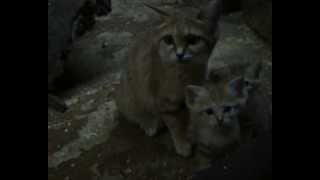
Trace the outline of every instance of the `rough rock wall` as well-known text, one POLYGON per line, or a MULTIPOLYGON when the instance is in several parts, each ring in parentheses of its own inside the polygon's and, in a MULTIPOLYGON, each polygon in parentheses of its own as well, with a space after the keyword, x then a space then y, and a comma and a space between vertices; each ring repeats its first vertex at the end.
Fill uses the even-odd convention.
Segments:
POLYGON ((244 17, 248 25, 259 35, 264 39, 265 39, 268 44, 272 46, 272 0, 243 0, 243 7, 244 17))
POLYGON ((62 0, 48 0, 48 89, 52 89, 52 84, 54 80, 61 75, 64 71, 64 65, 67 58, 67 55, 71 48, 72 41, 81 36, 85 33, 92 28, 95 23, 95 19, 94 15, 97 13, 105 15, 111 10, 111 5, 110 0, 97 0, 97 4, 95 0, 70 0, 66 1, 62 0))
POLYGON ((72 28, 72 21, 76 14, 78 10, 84 2, 84 0, 71 0, 67 1, 59 0, 48 0, 48 84, 51 84, 54 79, 60 75, 63 71, 63 62, 61 58, 63 51, 67 49, 70 44, 71 40, 72 28))

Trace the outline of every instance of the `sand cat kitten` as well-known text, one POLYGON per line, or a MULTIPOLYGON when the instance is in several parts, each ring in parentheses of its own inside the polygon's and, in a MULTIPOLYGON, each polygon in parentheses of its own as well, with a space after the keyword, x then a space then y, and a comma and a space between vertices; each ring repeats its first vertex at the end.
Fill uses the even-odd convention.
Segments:
POLYGON ((203 86, 195 86, 191 85, 187 87, 185 91, 186 95, 186 103, 190 113, 190 121, 188 129, 188 136, 190 140, 196 144, 203 145, 210 148, 222 148, 232 144, 240 140, 240 127, 241 123, 240 116, 243 113, 252 110, 248 110, 248 106, 252 103, 253 97, 257 95, 256 93, 261 85, 258 77, 261 70, 261 63, 259 62, 246 68, 238 65, 226 66, 220 69, 217 69, 212 72, 211 81, 213 82, 208 82, 205 87, 203 86), (230 74, 230 69, 234 69, 236 68, 245 68, 244 72, 240 73, 242 75, 233 75, 234 71, 230 74))
POLYGON ((211 14, 202 13, 199 17, 199 10, 195 9, 188 9, 188 12, 176 9, 172 12, 165 12, 159 9, 149 6, 161 15, 163 20, 159 25, 150 31, 140 35, 132 45, 129 51, 127 68, 121 77, 120 85, 117 89, 116 101, 120 113, 127 119, 139 124, 145 131, 150 136, 154 135, 161 124, 167 126, 171 134, 177 153, 184 156, 190 155, 191 151, 191 146, 186 137, 186 130, 188 122, 188 112, 185 106, 184 88, 190 84, 200 85, 204 82, 207 62, 213 48, 217 40, 217 22, 213 21, 218 19, 219 13, 214 10, 217 9, 216 4, 212 4, 211 14), (206 17, 212 17, 210 20, 206 17))
POLYGON ((241 77, 239 77, 232 80, 224 87, 217 91, 217 89, 210 92, 206 88, 198 86, 187 86, 186 91, 186 103, 190 111, 190 121, 188 131, 188 136, 192 142, 208 147, 212 149, 217 148, 222 148, 237 142, 240 140, 240 126, 238 116, 241 111, 245 106, 248 98, 248 92, 251 87, 250 83, 241 77))

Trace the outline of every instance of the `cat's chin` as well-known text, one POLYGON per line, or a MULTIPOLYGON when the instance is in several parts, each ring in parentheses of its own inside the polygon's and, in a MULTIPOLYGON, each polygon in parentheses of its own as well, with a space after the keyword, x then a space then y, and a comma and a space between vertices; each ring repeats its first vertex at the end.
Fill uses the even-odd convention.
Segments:
POLYGON ((186 54, 183 58, 179 59, 177 59, 178 63, 190 63, 192 60, 193 56, 190 54, 186 54))
POLYGON ((186 64, 190 63, 192 59, 191 58, 189 59, 178 59, 177 62, 182 64, 186 64))

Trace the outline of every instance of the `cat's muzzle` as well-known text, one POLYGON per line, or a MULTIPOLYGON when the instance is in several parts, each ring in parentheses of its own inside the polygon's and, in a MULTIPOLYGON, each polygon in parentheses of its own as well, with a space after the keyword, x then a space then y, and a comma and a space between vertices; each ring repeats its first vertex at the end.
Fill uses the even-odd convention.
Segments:
POLYGON ((192 55, 190 54, 180 53, 182 54, 176 54, 177 59, 179 63, 187 63, 191 61, 192 57, 192 55))

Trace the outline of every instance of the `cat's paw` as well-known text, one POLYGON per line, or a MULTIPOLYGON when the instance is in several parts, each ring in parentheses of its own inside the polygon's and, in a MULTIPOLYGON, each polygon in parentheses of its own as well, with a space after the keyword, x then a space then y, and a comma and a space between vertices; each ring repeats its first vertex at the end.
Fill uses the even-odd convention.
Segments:
POLYGON ((157 135, 156 134, 158 130, 158 124, 155 120, 154 122, 152 121, 147 122, 149 123, 143 122, 145 123, 140 123, 140 127, 144 130, 146 135, 151 136, 157 135))
POLYGON ((149 128, 145 129, 145 133, 149 136, 153 136, 156 135, 157 131, 157 128, 155 127, 151 128, 149 128))
POLYGON ((192 145, 188 142, 182 142, 184 143, 180 143, 176 144, 176 152, 180 155, 186 157, 190 156, 192 152, 192 145))

